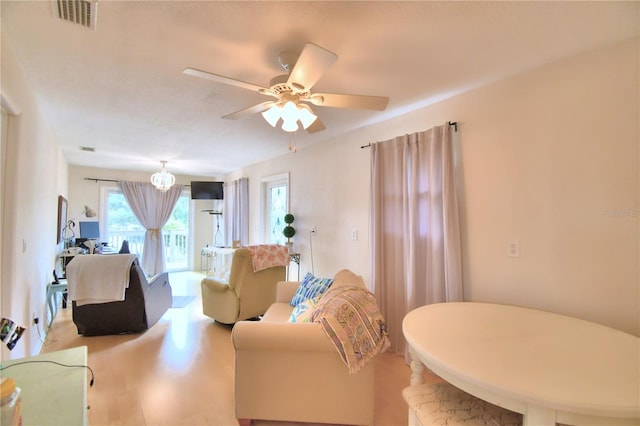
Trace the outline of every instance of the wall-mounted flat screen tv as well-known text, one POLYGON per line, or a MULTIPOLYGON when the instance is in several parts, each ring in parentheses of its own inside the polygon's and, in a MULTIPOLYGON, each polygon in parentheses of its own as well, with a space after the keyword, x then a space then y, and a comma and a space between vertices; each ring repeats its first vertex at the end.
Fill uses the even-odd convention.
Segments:
POLYGON ((223 200, 223 182, 209 181, 191 181, 191 199, 197 199, 201 200, 204 199, 223 200))

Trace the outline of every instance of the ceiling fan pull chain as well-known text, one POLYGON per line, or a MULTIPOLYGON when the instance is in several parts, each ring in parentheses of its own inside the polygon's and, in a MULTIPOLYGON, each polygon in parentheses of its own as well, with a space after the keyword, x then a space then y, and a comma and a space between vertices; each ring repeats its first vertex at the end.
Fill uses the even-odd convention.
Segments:
POLYGON ((296 153, 297 151, 297 147, 296 140, 295 135, 296 137, 297 132, 293 132, 289 133, 289 144, 288 148, 290 152, 296 153))

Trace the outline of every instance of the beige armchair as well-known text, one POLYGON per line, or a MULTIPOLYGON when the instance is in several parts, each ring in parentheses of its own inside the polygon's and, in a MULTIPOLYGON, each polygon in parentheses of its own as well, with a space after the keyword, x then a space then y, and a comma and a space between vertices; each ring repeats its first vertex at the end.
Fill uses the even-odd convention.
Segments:
POLYGON ((214 277, 206 277, 201 282, 202 293, 203 313, 221 323, 228 324, 233 324, 238 321, 257 317, 264 314, 275 300, 277 283, 285 279, 285 266, 276 266, 254 272, 250 251, 246 248, 240 248, 234 252, 228 281, 214 277))

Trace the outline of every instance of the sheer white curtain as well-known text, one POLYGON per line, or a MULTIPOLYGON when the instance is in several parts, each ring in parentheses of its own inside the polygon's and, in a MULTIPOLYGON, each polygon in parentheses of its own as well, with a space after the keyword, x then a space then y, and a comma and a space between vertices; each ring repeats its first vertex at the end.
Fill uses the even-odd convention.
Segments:
POLYGON ((239 240, 241 245, 247 245, 249 242, 249 182, 248 178, 241 178, 225 184, 224 208, 225 238, 225 245, 231 247, 233 240, 239 240))
POLYGON ((458 211, 451 130, 450 125, 446 124, 423 132, 403 136, 371 145, 371 217, 372 283, 378 304, 387 322, 392 352, 406 354, 406 344, 402 332, 402 321, 405 315, 414 308, 427 304, 452 301, 462 301, 461 253, 458 211))
POLYGON ((165 270, 165 259, 164 242, 162 234, 162 229, 170 217, 183 189, 183 185, 173 185, 167 192, 161 192, 149 183, 120 181, 119 186, 132 211, 138 220, 146 229, 142 255, 140 265, 147 275, 154 275, 165 270))

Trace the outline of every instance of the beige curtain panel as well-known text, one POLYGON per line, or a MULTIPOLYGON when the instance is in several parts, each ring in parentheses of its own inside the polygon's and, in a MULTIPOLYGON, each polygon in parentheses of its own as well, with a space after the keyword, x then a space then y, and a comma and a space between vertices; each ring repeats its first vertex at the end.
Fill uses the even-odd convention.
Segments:
POLYGON ((225 240, 226 246, 231 247, 234 240, 240 241, 240 245, 249 245, 249 179, 243 177, 225 184, 224 206, 225 240))
POLYGON ((161 192, 150 183, 120 181, 119 186, 132 211, 138 220, 146 229, 142 255, 140 264, 146 275, 150 276, 164 271, 166 262, 162 229, 170 217, 183 189, 183 185, 174 185, 165 192, 161 192))
POLYGON ((371 235, 372 265, 371 280, 378 304, 387 322, 391 344, 390 351, 407 354, 405 340, 402 333, 402 320, 407 313, 417 307, 428 304, 463 300, 459 219, 451 129, 449 123, 426 131, 402 136, 389 140, 371 144, 371 235))

